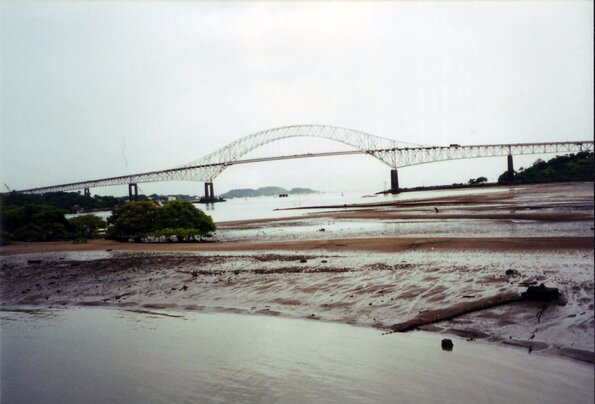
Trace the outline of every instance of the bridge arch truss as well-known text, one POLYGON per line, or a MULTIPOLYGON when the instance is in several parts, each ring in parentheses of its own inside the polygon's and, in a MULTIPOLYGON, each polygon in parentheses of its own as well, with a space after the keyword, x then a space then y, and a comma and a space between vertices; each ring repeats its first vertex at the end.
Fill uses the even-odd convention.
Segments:
POLYGON ((474 158, 534 154, 568 153, 584 151, 593 151, 593 141, 579 141, 478 145, 465 145, 431 146, 402 142, 351 129, 332 126, 312 125, 296 125, 265 130, 241 138, 216 151, 196 160, 175 168, 93 180, 28 189, 19 191, 25 193, 41 193, 63 191, 70 191, 107 186, 170 181, 202 181, 210 183, 227 168, 233 165, 269 161, 327 156, 357 154, 368 154, 395 170, 404 167, 441 161, 474 158), (339 152, 311 153, 299 155, 275 156, 251 159, 242 159, 248 153, 264 145, 285 139, 298 137, 315 137, 328 139, 350 146, 352 150, 339 152))
MULTIPOLYGON (((365 153, 374 150, 385 150, 412 147, 423 147, 422 145, 397 141, 356 130, 334 126, 312 125, 296 125, 269 129, 252 134, 239 139, 216 151, 182 166, 190 169, 187 173, 188 179, 203 180, 212 180, 230 165, 234 164, 251 151, 267 144, 289 138, 306 137, 314 137, 327 139, 344 144, 353 148, 356 152, 365 153), (192 171, 192 167, 205 167, 203 166, 213 167, 209 169, 203 169, 192 171)), ((396 163, 393 158, 395 154, 379 152, 377 153, 368 153, 385 164, 393 167, 396 163)))

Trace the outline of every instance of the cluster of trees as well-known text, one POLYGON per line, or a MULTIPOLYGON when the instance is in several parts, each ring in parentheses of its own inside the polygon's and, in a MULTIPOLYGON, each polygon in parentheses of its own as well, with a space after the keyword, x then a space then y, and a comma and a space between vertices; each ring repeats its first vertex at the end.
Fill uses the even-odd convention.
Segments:
POLYGON ((464 183, 452 183, 451 186, 444 186, 428 187, 424 187, 422 188, 429 189, 443 189, 451 187, 457 187, 455 188, 466 187, 472 185, 479 185, 487 183, 488 179, 485 177, 481 176, 474 179, 472 177, 466 184, 464 183))
POLYGON ((526 169, 520 168, 511 181, 506 171, 498 177, 498 184, 515 183, 534 183, 553 182, 576 181, 593 181, 594 157, 593 152, 578 152, 580 153, 558 156, 546 161, 539 159, 530 167, 526 169))
POLYGON ((200 198, 197 196, 189 195, 185 194, 163 195, 153 193, 153 194, 149 195, 146 199, 159 202, 164 203, 168 201, 170 197, 172 197, 176 200, 187 201, 191 202, 200 198))
MULTIPOLYGON (((93 210, 110 210, 118 206, 128 203, 128 197, 104 196, 100 195, 86 196, 78 192, 52 192, 38 195, 34 194, 24 194, 13 191, 6 194, 0 195, 0 204, 4 206, 46 205, 52 206, 70 211, 81 209, 86 211, 93 210)), ((150 200, 164 203, 168 201, 170 195, 164 195, 152 194, 148 196, 142 194, 137 196, 139 201, 146 201, 150 200)), ((182 194, 174 195, 176 200, 180 200, 191 201, 197 198, 194 196, 182 194)))
POLYGON ((178 241, 186 241, 199 240, 210 235, 217 228, 211 218, 191 203, 186 201, 170 201, 161 206, 149 201, 133 202, 115 208, 112 212, 112 216, 108 218, 107 238, 123 241, 140 241, 148 237, 170 237, 175 236, 178 241))
POLYGON ((470 179, 468 182, 469 185, 476 185, 480 184, 485 183, 488 181, 486 177, 485 177, 482 176, 475 179, 470 179))
POLYGON ((13 241, 45 241, 95 238, 105 234, 109 238, 122 241, 139 240, 148 237, 176 236, 177 240, 198 240, 211 234, 216 228, 212 219, 188 201, 172 201, 160 206, 150 201, 141 201, 128 203, 114 208, 107 221, 95 215, 80 215, 69 219, 64 216, 68 211, 53 206, 29 204, 22 206, 9 206, 1 205, 1 240, 3 244, 13 241))
POLYGON ((1 239, 3 245, 11 240, 18 241, 41 241, 62 240, 83 238, 87 239, 97 237, 107 224, 103 219, 94 215, 85 215, 67 219, 65 215, 66 211, 52 206, 44 205, 26 205, 24 206, 9 206, 1 208, 1 220, 2 230, 1 239))
POLYGON ((37 194, 24 194, 13 191, 7 194, 1 195, 0 203, 4 206, 47 205, 70 211, 75 207, 86 210, 101 209, 111 209, 128 201, 127 197, 101 196, 100 195, 88 196, 83 195, 77 192, 54 192, 36 195, 37 194))

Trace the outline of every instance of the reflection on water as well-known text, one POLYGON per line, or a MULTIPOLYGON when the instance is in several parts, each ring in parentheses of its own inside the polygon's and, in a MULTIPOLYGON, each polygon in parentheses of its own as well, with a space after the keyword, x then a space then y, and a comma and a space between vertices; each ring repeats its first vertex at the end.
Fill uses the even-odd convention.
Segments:
POLYGON ((313 321, 227 314, 181 313, 183 318, 95 308, 55 310, 53 316, 36 317, 33 327, 26 312, 0 312, 2 329, 1 350, 2 354, 1 381, 3 403, 42 402, 55 403, 206 402, 538 402, 593 402, 593 366, 556 358, 532 355, 520 351, 470 343, 456 339, 453 353, 440 350, 440 336, 426 333, 381 335, 377 330, 313 321))

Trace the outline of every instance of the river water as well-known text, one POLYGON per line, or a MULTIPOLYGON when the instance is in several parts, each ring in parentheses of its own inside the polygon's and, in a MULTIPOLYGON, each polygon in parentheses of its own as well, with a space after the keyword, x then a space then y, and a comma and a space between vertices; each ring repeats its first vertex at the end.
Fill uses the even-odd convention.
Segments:
POLYGON ((492 188, 476 189, 467 189, 432 191, 416 192, 409 192, 393 195, 379 195, 354 192, 346 193, 320 193, 297 195, 290 195, 286 198, 272 197, 238 198, 229 199, 225 202, 213 204, 197 204, 196 206, 203 210, 212 217, 215 222, 240 220, 301 216, 308 213, 319 211, 321 209, 310 209, 284 210, 294 208, 301 208, 311 206, 343 205, 369 203, 377 203, 395 201, 403 201, 421 198, 432 198, 440 196, 444 196, 499 192, 503 192, 502 188, 492 188))
MULTIPOLYGON (((276 196, 269 196, 246 198, 231 198, 223 202, 211 204, 194 204, 212 217, 215 222, 256 219, 287 217, 301 216, 311 212, 319 211, 319 209, 284 210, 286 209, 307 207, 308 206, 339 205, 360 203, 373 203, 410 200, 418 198, 432 198, 440 196, 446 196, 497 192, 501 192, 507 188, 492 188, 476 189, 463 189, 417 192, 410 192, 394 195, 376 195, 372 193, 355 192, 343 193, 319 193, 290 195, 284 199, 276 196)), ((111 215, 111 211, 94 212, 94 214, 105 218, 111 215)), ((69 218, 77 215, 68 215, 69 218)))
POLYGON ((481 403, 593 403, 593 366, 553 357, 522 354, 516 350, 478 344, 455 338, 453 352, 441 351, 440 335, 424 333, 382 335, 377 330, 332 323, 219 313, 167 312, 156 314, 94 308, 74 308, 62 310, 1 311, 1 369, 2 403, 62 403, 269 402, 322 403, 326 402, 481 403))

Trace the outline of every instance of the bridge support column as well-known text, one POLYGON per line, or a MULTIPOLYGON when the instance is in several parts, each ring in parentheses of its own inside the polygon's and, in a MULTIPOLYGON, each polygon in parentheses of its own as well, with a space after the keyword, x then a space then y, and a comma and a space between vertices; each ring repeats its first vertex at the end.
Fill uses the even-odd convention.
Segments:
POLYGON ((391 169, 391 187, 390 192, 393 194, 400 193, 399 188, 398 173, 397 169, 391 169))
POLYGON ((510 181, 512 181, 514 177, 514 171, 513 158, 512 154, 509 154, 507 157, 507 179, 510 181))
POLYGON ((129 197, 129 202, 136 201, 138 201, 138 187, 136 183, 130 183, 129 185, 128 183, 129 197))
POLYGON ((90 190, 87 186, 87 188, 84 188, 84 196, 86 197, 90 197, 90 190))
POLYGON ((214 197, 214 190, 213 183, 211 182, 205 182, 204 186, 205 192, 205 199, 207 202, 211 201, 214 197))

